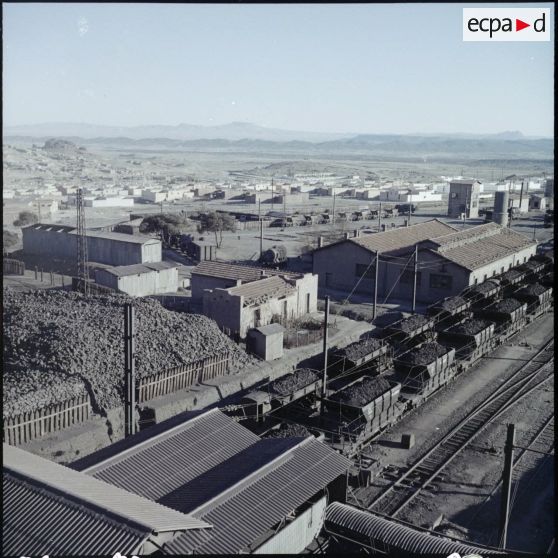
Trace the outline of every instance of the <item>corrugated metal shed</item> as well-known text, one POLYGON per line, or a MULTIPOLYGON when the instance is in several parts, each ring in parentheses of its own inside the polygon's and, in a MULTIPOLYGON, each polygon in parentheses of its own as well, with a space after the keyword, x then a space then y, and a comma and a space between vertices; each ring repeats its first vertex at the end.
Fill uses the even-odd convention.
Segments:
POLYGON ((105 272, 115 276, 120 277, 135 275, 152 272, 153 271, 159 271, 178 267, 178 264, 169 262, 161 261, 163 262, 158 262, 139 264, 135 264, 123 266, 118 266, 108 267, 103 270, 105 272))
POLYGON ((181 530, 211 527, 207 523, 163 506, 154 502, 73 470, 7 444, 3 444, 3 468, 9 474, 11 473, 43 486, 47 489, 78 500, 85 506, 93 506, 118 517, 123 521, 131 522, 138 526, 142 526, 147 531, 156 533, 181 530))
POLYGON ((172 422, 161 423, 158 434, 143 438, 139 435, 129 438, 136 445, 122 444, 106 454, 100 454, 100 459, 96 464, 94 455, 73 466, 95 477, 126 490, 153 500, 159 499, 253 444, 259 441, 259 437, 216 409, 199 414, 182 416, 182 422, 169 427, 172 422), (167 430, 162 430, 166 423, 167 430))
POLYGON ((81 556, 104 555, 112 555, 116 552, 126 554, 136 552, 151 533, 151 530, 143 529, 94 507, 47 489, 39 484, 26 481, 4 471, 3 476, 3 487, 2 556, 28 556, 48 554, 81 556))
POLYGON ((352 462, 312 437, 308 437, 293 448, 285 452, 282 458, 274 461, 271 467, 266 468, 253 476, 248 483, 240 483, 217 498, 200 507, 192 514, 209 522, 214 526, 211 533, 189 536, 185 532, 165 546, 167 553, 180 554, 191 552, 203 554, 227 554, 250 550, 250 545, 275 526, 288 514, 324 488, 327 484, 346 472, 350 467, 352 462))
POLYGON ((407 227, 401 227, 361 237, 349 239, 348 242, 353 242, 373 252, 379 251, 381 253, 393 251, 412 246, 421 241, 438 237, 456 232, 455 228, 434 218, 433 220, 421 222, 407 227))
MULTIPOLYGON (((481 548, 460 543, 442 536, 438 537, 402 524, 390 519, 384 518, 339 502, 334 502, 326 509, 325 530, 333 534, 345 535, 362 541, 366 544, 391 553, 404 552, 413 555, 427 554, 448 556, 455 552, 462 555, 473 554, 479 554, 483 556, 487 554, 503 554, 505 553, 494 549, 481 548)), ((177 543, 182 540, 182 536, 176 539, 177 543)))
MULTIPOLYGON (((136 234, 132 235, 124 233, 112 232, 108 232, 87 230, 86 233, 87 237, 104 239, 122 242, 132 244, 157 244, 161 242, 160 240, 149 236, 136 234)), ((76 230, 68 231, 68 234, 74 235, 78 234, 76 230)))
POLYGON ((203 261, 192 270, 192 275, 198 275, 228 279, 235 280, 240 280, 244 282, 256 281, 262 278, 262 273, 268 276, 276 275, 280 275, 288 277, 301 277, 301 274, 279 270, 273 270, 269 269, 216 261, 203 261))

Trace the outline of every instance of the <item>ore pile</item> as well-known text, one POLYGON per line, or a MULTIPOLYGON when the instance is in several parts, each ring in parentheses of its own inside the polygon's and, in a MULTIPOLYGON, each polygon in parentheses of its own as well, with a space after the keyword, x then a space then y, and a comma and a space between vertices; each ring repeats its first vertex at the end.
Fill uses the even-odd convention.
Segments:
POLYGON ((300 437, 306 437, 311 435, 307 428, 302 425, 296 424, 289 424, 277 430, 274 430, 264 436, 266 438, 277 438, 300 437))
POLYGON ((471 289, 472 291, 477 293, 484 294, 489 292, 500 286, 495 282, 490 280, 479 284, 475 286, 475 287, 471 289))
POLYGON ((453 311, 467 303, 465 299, 459 296, 455 296, 444 300, 444 301, 437 305, 435 305, 443 310, 450 312, 453 311))
POLYGON ((521 305, 521 303, 515 299, 511 298, 507 298, 500 301, 489 307, 489 309, 497 312, 508 313, 512 312, 518 309, 521 305))
POLYGON ((421 327, 425 325, 428 321, 426 317, 420 314, 414 314, 400 323, 396 325, 396 328, 406 333, 410 333, 421 327))
POLYGON ((521 289, 520 293, 526 295, 531 295, 538 296, 546 292, 547 288, 537 283, 526 286, 522 289, 521 289))
POLYGON ((354 362, 378 349, 382 344, 380 340, 375 338, 371 338, 360 341, 351 344, 341 351, 346 358, 354 362))
POLYGON ((380 315, 372 321, 373 323, 381 327, 387 327, 399 321, 403 318, 403 313, 396 311, 391 312, 386 312, 380 315))
POLYGON ((449 331, 452 333, 467 335, 474 335, 487 328, 492 324, 488 320, 475 319, 471 319, 473 320, 468 320, 451 328, 449 331))
POLYGON ((365 378, 361 381, 349 386, 340 392, 334 395, 332 399, 351 406, 362 407, 391 389, 390 383, 384 378, 380 377, 376 378, 365 378))
POLYGON ((301 369, 276 380, 270 384, 269 389, 271 392, 281 395, 287 395, 310 384, 318 379, 318 375, 313 371, 309 369, 301 369))
MULTIPOLYGON (((131 299, 121 295, 84 297, 81 293, 57 291, 16 292, 5 288, 3 293, 4 315, 4 416, 30 411, 65 400, 83 392, 83 385, 87 386, 94 408, 107 409, 120 405, 123 397, 124 377, 123 304, 131 299)), ((136 311, 136 374, 138 378, 181 365, 187 364, 221 352, 230 352, 232 365, 229 372, 251 363, 252 359, 219 330, 214 322, 205 317, 167 311, 156 300, 142 299, 133 301, 136 311)))
POLYGON ((448 349, 442 345, 434 342, 432 343, 425 343, 418 348, 410 351, 401 356, 400 359, 403 362, 414 365, 425 365, 430 363, 447 353, 448 349))

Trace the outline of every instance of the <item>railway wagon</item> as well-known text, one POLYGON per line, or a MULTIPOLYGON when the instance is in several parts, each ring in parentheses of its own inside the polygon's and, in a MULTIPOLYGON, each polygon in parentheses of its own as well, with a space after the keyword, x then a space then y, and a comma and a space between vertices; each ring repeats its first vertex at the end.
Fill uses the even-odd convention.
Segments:
POLYGON ((388 367, 390 363, 389 353, 390 349, 389 345, 379 339, 374 338, 370 338, 355 342, 343 348, 334 350, 331 362, 335 364, 335 368, 339 373, 344 372, 349 369, 356 369, 360 368, 368 373, 380 373, 388 367))
POLYGON ((267 413, 271 411, 300 399, 309 395, 313 395, 320 396, 322 387, 322 379, 318 372, 307 369, 299 369, 276 380, 268 384, 266 388, 259 390, 255 390, 246 395, 240 402, 246 416, 251 417, 257 422, 261 421, 267 413))
POLYGON ((450 316, 455 316, 463 313, 470 309, 472 304, 471 300, 460 296, 455 296, 446 298, 433 304, 427 308, 428 314, 432 316, 436 315, 443 319, 450 316))
POLYGON ((382 329, 384 338, 389 337, 390 341, 394 341, 400 343, 407 342, 421 335, 424 337, 433 336, 433 330, 435 322, 433 318, 424 316, 420 314, 416 314, 382 329))
POLYGON ((527 280, 538 277, 544 271, 546 267, 546 262, 542 261, 535 256, 525 263, 518 267, 519 270, 525 272, 527 280))
POLYGON ((533 284, 527 285, 514 294, 514 298, 521 302, 527 303, 527 313, 531 319, 549 310, 552 303, 552 297, 553 291, 552 287, 546 286, 539 283, 535 283, 533 284))
POLYGON ((524 282, 527 276, 527 271, 516 268, 512 268, 498 277, 502 286, 504 296, 511 294, 516 290, 518 285, 524 282))
POLYGON ((526 324, 527 307, 527 303, 522 303, 513 298, 506 298, 491 304, 483 309, 474 310, 474 316, 482 319, 486 319, 495 322, 495 333, 500 336, 500 342, 508 338, 526 324))
POLYGON ((406 352, 393 362, 396 373, 396 378, 402 383, 402 396, 409 394, 418 395, 413 400, 415 404, 419 404, 424 398, 448 382, 455 374, 454 360, 456 352, 454 348, 435 343, 428 343, 406 352))
POLYGON ((455 349, 455 355, 456 359, 468 361, 462 364, 471 364, 493 349, 495 342, 495 324, 487 320, 472 319, 468 319, 463 322, 452 326, 438 333, 438 339, 441 344, 455 349))
POLYGON ((475 305, 485 306, 487 300, 493 300, 500 295, 502 288, 498 280, 491 279, 470 288, 464 295, 466 297, 471 300, 472 304, 475 305))
POLYGON ((552 270, 551 272, 545 273, 541 278, 540 283, 544 286, 549 287, 553 287, 554 283, 554 273, 552 270))
POLYGON ((340 417, 344 423, 341 429, 358 444, 363 442, 381 430, 397 421, 403 409, 398 403, 401 387, 401 383, 383 378, 373 378, 365 376, 350 383, 344 388, 323 401, 324 406, 332 416, 340 417))

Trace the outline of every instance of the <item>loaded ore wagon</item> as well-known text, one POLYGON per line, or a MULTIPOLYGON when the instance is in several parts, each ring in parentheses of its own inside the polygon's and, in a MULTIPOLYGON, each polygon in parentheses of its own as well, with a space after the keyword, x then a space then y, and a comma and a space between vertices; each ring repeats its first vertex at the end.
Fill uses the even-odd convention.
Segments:
POLYGON ((403 354, 393 361, 397 379, 402 383, 402 397, 418 404, 428 395, 444 385, 455 375, 455 369, 453 365, 455 357, 455 349, 447 347, 436 342, 426 343, 403 354))
POLYGON ((472 318, 474 319, 468 319, 459 324, 454 325, 438 333, 438 339, 440 343, 448 347, 453 347, 456 351, 455 355, 456 359, 467 360, 469 364, 477 360, 489 351, 493 349, 495 341, 494 337, 495 329, 495 324, 487 320, 472 318))
POLYGON ((358 341, 340 349, 335 350, 331 361, 336 373, 341 373, 351 369, 361 369, 369 374, 379 374, 388 367, 390 363, 389 352, 390 347, 386 343, 379 339, 373 338, 369 338, 358 341))
POLYGON ((515 268, 513 268, 502 274, 498 277, 503 288, 504 295, 510 295, 517 290, 517 286, 525 280, 527 275, 526 271, 515 268))
POLYGON ((483 309, 479 309, 474 312, 475 317, 487 319, 496 323, 495 332, 497 335, 501 335, 501 341, 506 339, 517 331, 526 324, 527 304, 519 301, 513 298, 506 298, 494 303, 483 309))
POLYGON ((261 421, 268 412, 279 408, 309 395, 320 396, 322 384, 322 379, 318 372, 310 369, 303 368, 297 370, 269 383, 266 387, 260 390, 254 390, 244 397, 240 402, 246 416, 253 418, 257 422, 261 421))
POLYGON ((471 300, 460 296, 454 296, 439 301, 428 307, 427 312, 431 316, 436 320, 436 330, 440 331, 441 328, 446 329, 452 325, 458 323, 471 316, 470 309, 472 305, 471 300))
POLYGON ((410 346, 413 342, 417 343, 434 337, 433 327, 435 322, 433 318, 429 318, 420 314, 415 314, 403 320, 392 324, 383 329, 383 336, 391 341, 395 342, 400 346, 410 346))
POLYGON ((537 280, 537 279, 544 271, 546 267, 545 261, 543 260, 544 256, 540 259, 535 256, 525 263, 521 265, 518 269, 526 273, 526 280, 529 281, 537 280))
POLYGON ((531 318, 535 317, 549 310, 552 304, 552 297, 553 291, 552 287, 546 286, 539 283, 534 283, 521 288, 514 296, 518 301, 527 303, 527 313, 531 315, 531 318))
POLYGON ((553 287, 554 281, 554 273, 555 272, 551 271, 542 276, 540 283, 544 286, 549 287, 553 287))
POLYGON ((401 406, 397 404, 402 385, 397 382, 388 380, 382 377, 373 378, 368 375, 356 380, 331 396, 323 402, 325 407, 332 417, 336 417, 341 425, 340 431, 345 433, 349 439, 354 440, 353 450, 372 436, 384 428, 396 422, 400 415, 402 410, 401 406))
POLYGON ((500 295, 502 288, 499 281, 492 279, 471 287, 465 294, 465 297, 471 300, 472 304, 482 306, 486 305, 486 300, 493 300, 500 295))

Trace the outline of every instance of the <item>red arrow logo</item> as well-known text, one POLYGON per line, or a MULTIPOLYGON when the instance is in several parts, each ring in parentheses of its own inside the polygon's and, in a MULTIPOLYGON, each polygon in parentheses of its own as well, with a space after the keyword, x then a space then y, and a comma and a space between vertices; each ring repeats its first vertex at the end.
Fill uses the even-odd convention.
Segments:
POLYGON ((516 32, 524 29, 531 26, 527 23, 519 19, 516 19, 516 32))

